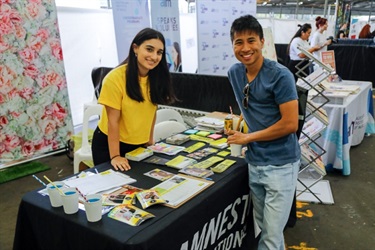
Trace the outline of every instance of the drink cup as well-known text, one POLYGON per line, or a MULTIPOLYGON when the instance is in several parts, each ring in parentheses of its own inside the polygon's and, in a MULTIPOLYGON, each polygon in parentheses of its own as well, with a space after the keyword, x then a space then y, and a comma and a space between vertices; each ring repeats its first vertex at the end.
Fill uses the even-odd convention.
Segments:
POLYGON ((230 144, 231 154, 231 156, 235 156, 236 157, 241 156, 242 145, 236 144, 230 144))
POLYGON ((99 194, 91 194, 93 195, 88 195, 86 196, 87 202, 85 200, 84 205, 86 213, 87 220, 90 222, 96 222, 102 219, 102 196, 99 194))
POLYGON ((66 214, 73 214, 77 212, 78 210, 78 194, 75 188, 73 187, 69 187, 71 188, 66 188, 62 190, 64 194, 65 195, 60 195, 62 200, 63 207, 66 214))
POLYGON ((53 186, 53 184, 49 183, 47 186, 47 191, 49 196, 50 202, 52 207, 60 207, 62 206, 62 202, 61 197, 59 190, 55 188, 54 184, 55 185, 61 190, 63 188, 64 184, 64 183, 60 181, 56 181, 56 183, 55 181, 53 186))

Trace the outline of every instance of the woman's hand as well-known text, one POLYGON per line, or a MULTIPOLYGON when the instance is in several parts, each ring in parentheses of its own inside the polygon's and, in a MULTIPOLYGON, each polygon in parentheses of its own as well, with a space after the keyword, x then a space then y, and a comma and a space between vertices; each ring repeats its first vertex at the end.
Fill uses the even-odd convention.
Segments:
POLYGON ((112 159, 110 162, 112 166, 113 166, 115 170, 126 171, 130 170, 131 169, 130 165, 128 161, 125 157, 117 156, 113 158, 112 159))
POLYGON ((155 143, 154 139, 150 139, 150 141, 146 143, 145 142, 145 147, 147 147, 155 144, 155 143))

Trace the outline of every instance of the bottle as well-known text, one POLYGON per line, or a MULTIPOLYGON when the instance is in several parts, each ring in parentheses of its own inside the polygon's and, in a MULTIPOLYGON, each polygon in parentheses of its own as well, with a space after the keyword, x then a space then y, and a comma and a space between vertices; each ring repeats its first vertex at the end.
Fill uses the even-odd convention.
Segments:
POLYGON ((224 129, 226 132, 230 130, 233 130, 233 118, 231 114, 230 114, 228 115, 227 115, 224 121, 224 129))

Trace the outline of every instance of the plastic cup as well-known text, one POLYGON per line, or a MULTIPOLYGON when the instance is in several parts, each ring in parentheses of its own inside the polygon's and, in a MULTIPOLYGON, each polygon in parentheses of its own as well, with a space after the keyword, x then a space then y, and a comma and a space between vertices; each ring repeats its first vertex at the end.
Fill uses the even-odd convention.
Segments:
MULTIPOLYGON (((52 207, 60 207, 62 206, 62 202, 61 197, 59 190, 54 187, 50 182, 47 186, 47 191, 49 196, 50 202, 52 207)), ((61 190, 63 188, 64 184, 64 183, 60 181, 57 181, 53 183, 61 190)))
POLYGON ((231 153, 231 157, 232 156, 236 157, 241 156, 242 146, 243 145, 235 144, 230 144, 231 153))
POLYGON ((78 194, 75 188, 73 187, 69 187, 71 188, 66 188, 62 190, 64 194, 65 195, 62 195, 60 194, 62 201, 63 206, 65 214, 73 214, 77 212, 78 212, 78 194))
POLYGON ((96 222, 102 219, 102 196, 99 194, 90 194, 92 195, 87 195, 86 198, 88 201, 87 203, 85 200, 84 205, 86 213, 87 220, 90 222, 96 222))

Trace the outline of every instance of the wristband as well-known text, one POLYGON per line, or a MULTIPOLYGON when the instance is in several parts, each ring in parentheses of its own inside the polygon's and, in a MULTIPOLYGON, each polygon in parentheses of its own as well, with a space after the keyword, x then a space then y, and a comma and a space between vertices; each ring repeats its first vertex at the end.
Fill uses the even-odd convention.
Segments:
POLYGON ((110 159, 111 161, 115 158, 120 156, 121 155, 116 155, 114 156, 110 159))

